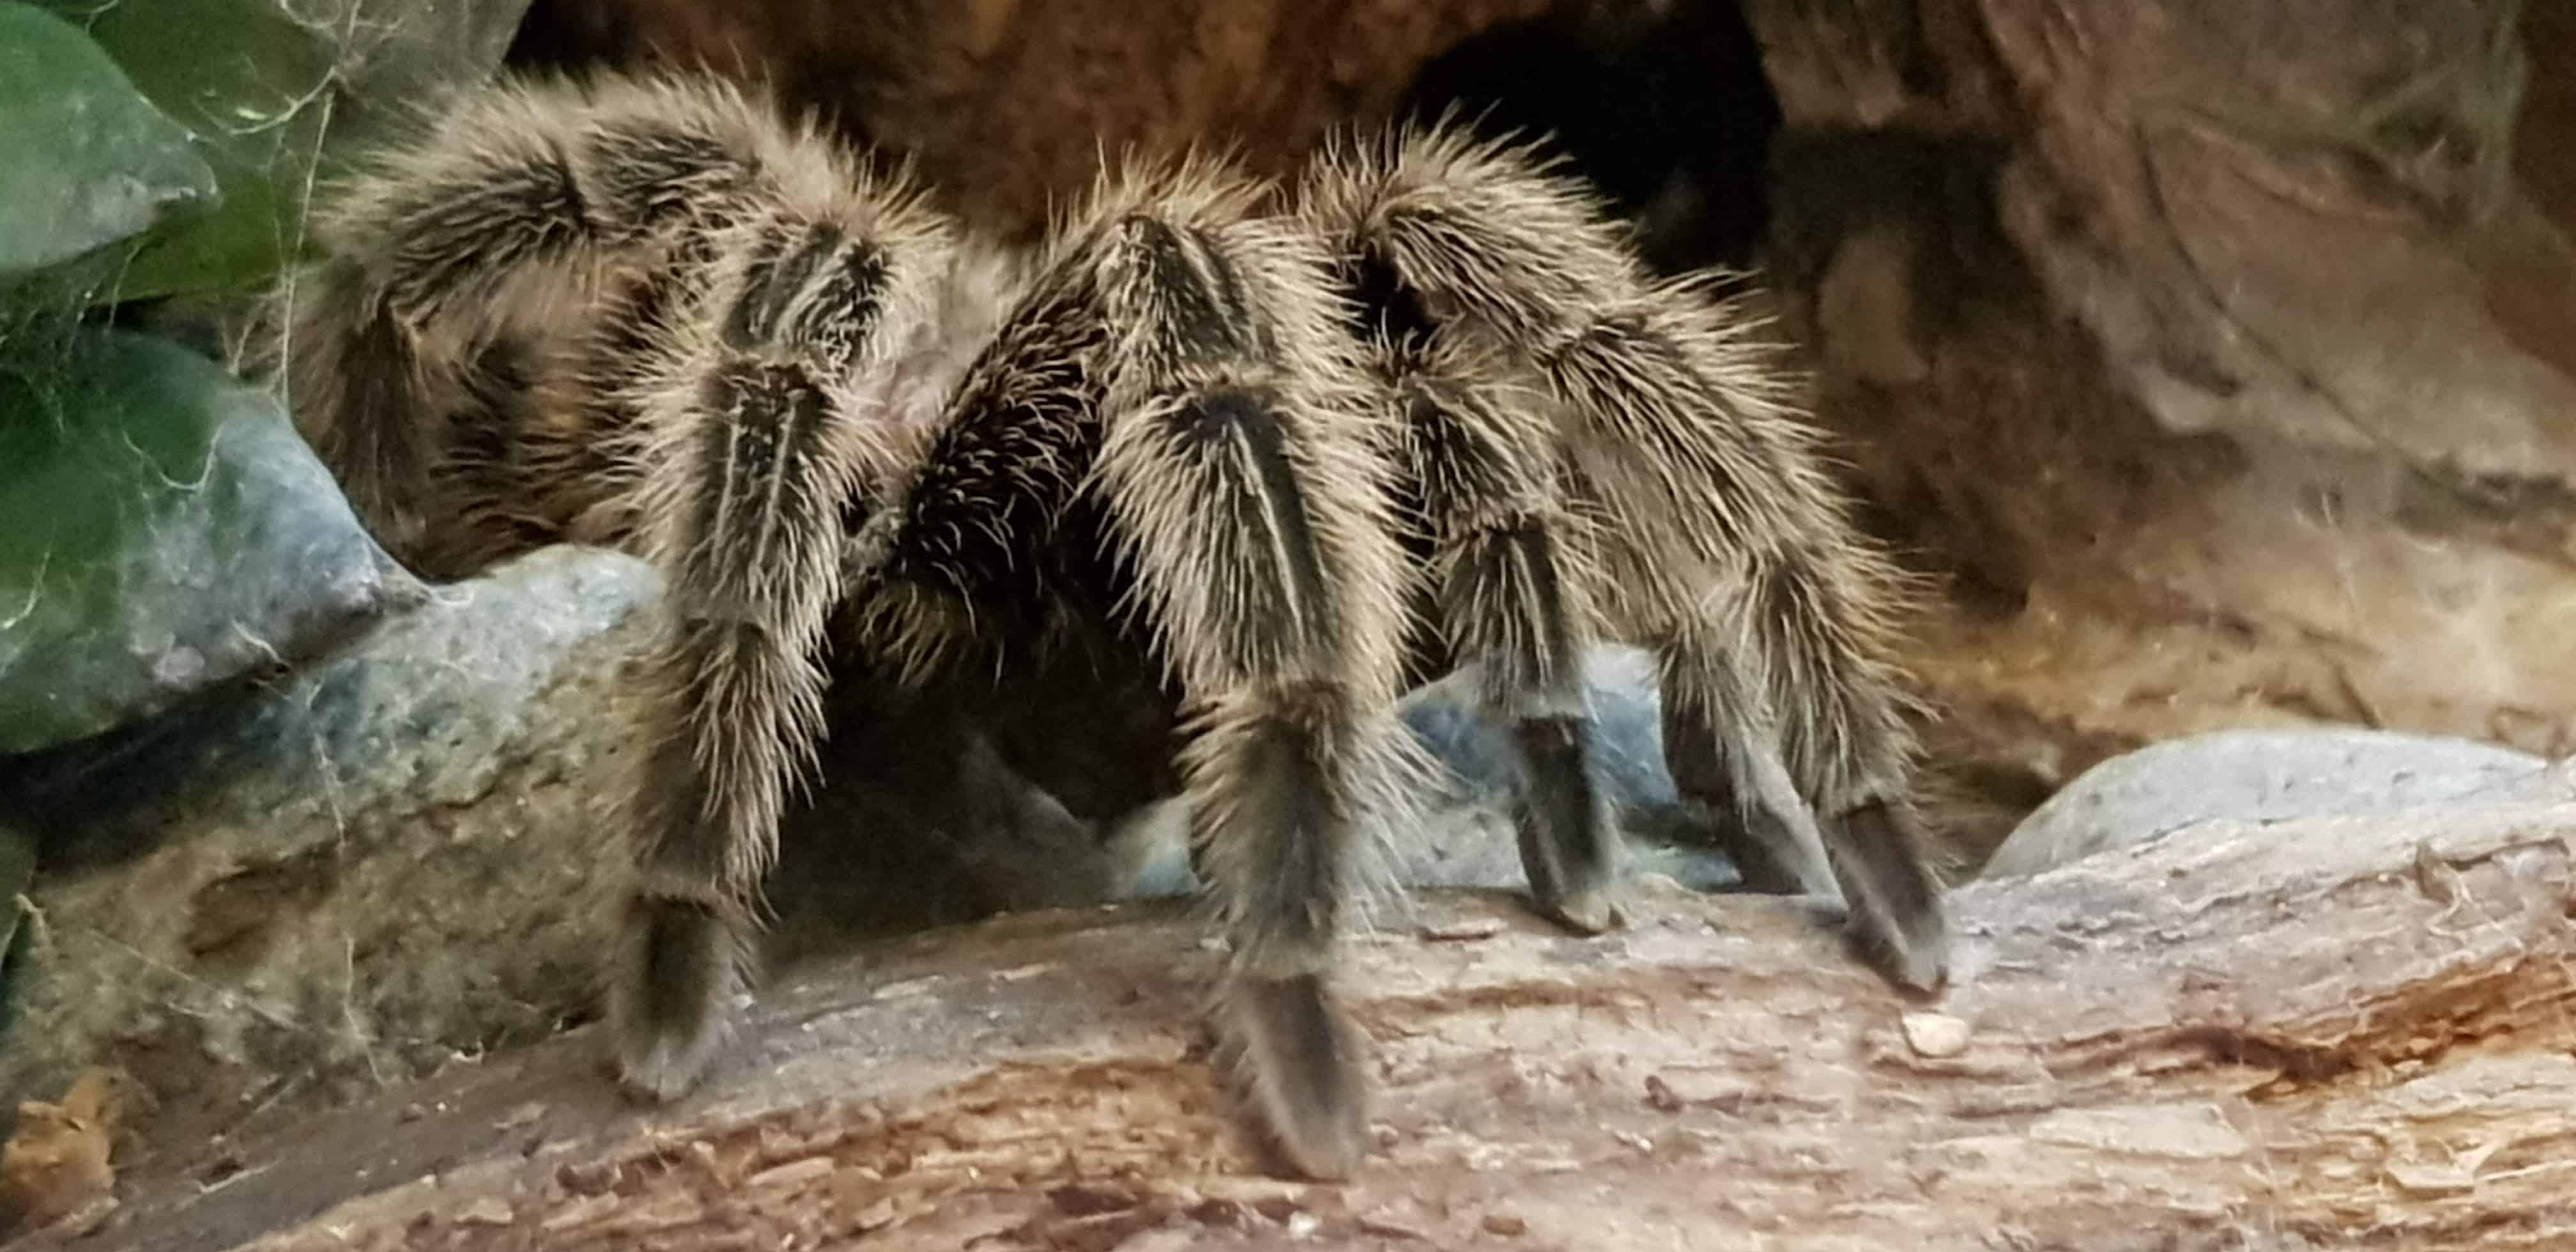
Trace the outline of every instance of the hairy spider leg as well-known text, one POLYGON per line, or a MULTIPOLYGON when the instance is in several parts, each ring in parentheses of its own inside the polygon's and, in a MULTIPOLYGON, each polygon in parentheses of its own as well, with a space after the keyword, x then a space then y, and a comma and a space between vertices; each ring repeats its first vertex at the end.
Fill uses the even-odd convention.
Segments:
POLYGON ((936 307, 950 252, 943 227, 908 199, 851 179, 813 201, 784 196, 714 238, 715 270, 700 308, 645 367, 644 481, 636 499, 645 554, 666 576, 665 602, 635 729, 639 755, 628 820, 638 841, 637 870, 625 923, 626 951, 611 991, 620 1072, 630 1087, 666 1099, 693 1084, 727 1025, 726 1005, 742 978, 760 884, 775 855, 779 816, 788 788, 811 776, 824 717, 823 633, 843 594, 844 515, 897 472, 902 454, 888 410, 900 360, 936 307))
MULTIPOLYGON (((1502 714, 1518 770, 1511 817, 1536 906, 1577 929, 1596 932, 1618 925, 1619 832, 1605 792, 1594 773, 1588 704, 1581 669, 1585 646, 1597 637, 1595 542, 1559 490, 1553 431, 1538 396, 1510 384, 1511 368, 1456 337, 1439 339, 1381 323, 1371 334, 1389 407, 1380 427, 1402 469, 1411 532, 1442 660, 1476 665, 1484 707, 1502 714)), ((1363 293, 1388 293, 1381 275, 1362 282, 1363 293)), ((1382 295, 1363 306, 1380 309, 1391 296, 1382 295)))
POLYGON ((1307 184, 1304 213, 1364 255, 1380 258, 1437 328, 1520 363, 1552 404, 1569 498, 1598 517, 1604 616, 1619 633, 1655 645, 1663 662, 1666 749, 1677 784, 1699 799, 1745 807, 1745 829, 1776 841, 1758 850, 1818 897, 1841 899, 1866 950, 1897 983, 1932 988, 1946 979, 1947 938, 1938 885, 1923 860, 1909 794, 1912 744, 1888 634, 1902 580, 1850 522, 1818 459, 1815 433, 1794 414, 1780 368, 1741 312, 1711 303, 1700 281, 1649 282, 1589 193, 1510 146, 1435 132, 1408 132, 1331 151, 1307 184))
MULTIPOLYGON (((337 473, 353 506, 390 551, 432 577, 461 577, 500 557, 561 536, 575 517, 631 488, 628 452, 623 409, 589 403, 621 391, 631 347, 706 263, 705 234, 778 195, 814 197, 850 177, 838 151, 719 83, 609 79, 591 85, 530 81, 483 87, 427 111, 417 134, 379 150, 316 209, 313 229, 325 260, 280 288, 276 332, 254 346, 286 381, 298 426, 337 473)), ((577 537, 612 542, 623 537, 595 526, 577 537)))
POLYGON ((859 543, 875 638, 918 672, 976 647, 979 621, 1015 621, 1067 601, 1112 614, 1159 660, 1183 709, 1178 773, 1231 950, 1216 1016, 1260 1122, 1290 1166, 1315 1177, 1346 1175, 1365 1152, 1364 1040, 1338 1010, 1331 984, 1335 941, 1354 891, 1352 861, 1362 832, 1400 810, 1422 772, 1392 716, 1403 633, 1402 572, 1385 496, 1389 473, 1368 441, 1357 368, 1318 250, 1288 225, 1248 217, 1255 191, 1199 166, 1144 169, 1103 190, 1065 231, 1051 264, 968 375, 911 491, 859 543), (1064 577, 1039 554, 1064 562, 1089 551, 1108 586, 1076 597, 1029 587, 1028 576, 1064 577))
MULTIPOLYGON (((786 794, 813 772, 826 622, 847 621, 874 661, 916 678, 989 661, 992 694, 1085 666, 1062 642, 1097 625, 1162 683, 1154 718, 1187 715, 1157 778, 1178 780, 1231 950, 1217 1017, 1264 1126, 1305 1173, 1347 1173, 1363 1149, 1362 1040, 1335 1005, 1333 940, 1359 904, 1365 835, 1403 819, 1430 766, 1394 719, 1411 593, 1424 594, 1445 645, 1482 661, 1524 756, 1523 849, 1539 898, 1573 921, 1607 924, 1617 842, 1592 786, 1572 658, 1592 635, 1618 632, 1661 649, 1673 773, 1691 795, 1746 806, 1748 869, 1849 901, 1856 926, 1905 982, 1942 976, 1940 901, 1914 847, 1901 697, 1883 638, 1894 575, 1850 530, 1764 358, 1697 286, 1648 283, 1585 193, 1503 148, 1415 134, 1323 161, 1296 217, 1261 218, 1268 191, 1195 166, 1143 171, 1100 193, 1029 267, 1004 251, 962 247, 899 186, 864 178, 846 153, 712 83, 513 84, 467 96, 347 185, 320 220, 325 261, 293 290, 276 340, 298 419, 387 547, 430 574, 462 574, 504 553, 565 536, 641 549, 669 588, 636 708, 625 821, 635 842, 610 1014, 626 1084, 661 1097, 690 1087, 721 1040, 786 794), (1352 335, 1354 319, 1399 304, 1418 313, 1411 336, 1352 335)), ((1010 773, 970 719, 954 719, 961 778, 1010 773)))

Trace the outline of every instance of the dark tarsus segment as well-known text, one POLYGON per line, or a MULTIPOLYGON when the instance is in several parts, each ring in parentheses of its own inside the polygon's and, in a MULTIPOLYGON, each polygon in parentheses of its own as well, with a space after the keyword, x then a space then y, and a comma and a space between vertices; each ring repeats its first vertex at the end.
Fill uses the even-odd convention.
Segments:
POLYGON ((1418 310, 1400 306, 1390 291, 1381 318, 1380 367, 1400 412, 1391 428, 1401 432, 1417 544, 1432 568, 1432 613, 1447 658, 1482 666, 1485 704, 1507 721, 1519 781, 1512 818, 1534 901, 1542 911, 1586 932, 1606 929, 1619 919, 1614 899, 1620 845, 1613 816, 1595 781, 1580 669, 1582 651, 1594 635, 1584 573, 1561 540, 1569 523, 1552 478, 1548 429, 1477 380, 1495 376, 1493 367, 1425 346, 1432 338, 1418 310))
POLYGON ((885 260, 880 247, 833 222, 780 221, 765 229, 721 315, 718 334, 692 368, 694 401, 661 418, 671 425, 653 484, 671 615, 653 670, 658 692, 642 731, 653 746, 638 780, 631 821, 642 843, 628 933, 633 950, 612 1002, 624 1079, 632 1086, 666 1099, 693 1082, 718 1038, 751 931, 759 881, 771 860, 786 787, 811 768, 823 720, 822 627, 839 597, 841 519, 857 493, 856 474, 835 455, 851 417, 837 411, 826 389, 874 326, 885 260))
MULTIPOLYGON (((1108 737, 1177 749, 1154 782, 1178 781, 1232 949, 1219 1014, 1261 1120, 1290 1166, 1318 1177, 1346 1174, 1365 1153, 1365 1039, 1340 1012, 1331 983, 1361 832, 1401 818, 1420 767, 1394 717, 1412 591, 1453 656, 1479 663, 1521 760, 1520 844, 1541 904, 1577 925, 1608 925, 1618 842, 1593 780, 1577 664, 1586 641, 1613 628, 1662 649, 1674 773, 1688 790, 1773 817, 1748 863, 1849 904, 1856 927, 1900 980, 1928 986, 1944 973, 1938 892, 1914 848, 1900 698, 1878 634, 1889 593, 1754 362, 1696 288, 1648 283, 1586 194, 1503 151, 1432 136, 1326 165, 1300 218, 1271 217, 1263 190, 1185 163, 1113 186, 1051 249, 1048 273, 948 267, 955 241, 934 214, 720 87, 512 87, 471 98, 433 135, 357 181, 321 225, 326 253, 284 334, 299 420, 390 548, 433 573, 460 573, 548 533, 636 545, 666 573, 664 630, 643 675, 625 825, 638 842, 611 1012, 624 1082, 659 1097, 687 1089, 719 1043, 788 790, 810 774, 823 721, 823 627, 853 578, 861 664, 985 702, 953 727, 996 812, 1063 827, 1004 743, 1031 680, 1155 705, 1108 737), (1013 300, 926 436, 876 418, 879 397, 906 413, 950 368, 923 332, 980 322, 945 300, 992 277, 1013 300)), ((1105 813, 1129 793, 1110 785, 1085 801, 1105 813)))
POLYGON ((1365 1036, 1343 1016, 1323 975, 1311 974, 1266 980, 1240 979, 1231 986, 1226 1005, 1226 1035, 1244 1049, 1242 1064, 1260 1086, 1278 1095, 1264 1101, 1263 1112, 1272 1147, 1312 1176, 1331 1177, 1346 1173, 1365 1149, 1357 1135, 1364 1121, 1369 1095, 1364 1076, 1367 1057, 1365 1036), (1319 1149, 1334 1155, 1319 1158, 1319 1149))
POLYGON ((1515 819, 1518 846, 1537 906, 1578 929, 1598 932, 1622 924, 1622 913, 1611 894, 1618 878, 1618 830, 1590 770, 1589 721, 1580 717, 1560 718, 1522 717, 1514 727, 1513 743, 1519 752, 1522 781, 1515 819))
MULTIPOLYGON (((1829 899, 1840 897, 1828 855, 1819 841, 1806 841, 1779 810, 1780 806, 1758 797, 1740 796, 1737 779, 1749 771, 1733 761, 1737 749, 1718 735, 1713 718, 1694 705, 1670 699, 1662 704, 1661 730, 1666 758, 1678 792, 1707 806, 1712 813, 1736 815, 1736 822, 1719 821, 1714 827, 1749 891, 1782 895, 1815 894, 1829 899)), ((1787 799, 1802 806, 1793 792, 1787 799)))
POLYGON ((1903 797, 1872 799, 1842 813, 1836 823, 1841 837, 1825 841, 1838 881, 1844 882, 1853 917, 1889 918, 1888 922, 1858 926, 1853 935, 1874 965, 1893 971, 1906 984, 1930 990, 1945 980, 1947 939, 1941 902, 1941 885, 1924 860, 1921 818, 1903 797))
POLYGON ((1289 1165, 1313 1177, 1341 1177, 1365 1154, 1362 1037, 1342 1018, 1328 983, 1350 883, 1353 833, 1392 774, 1363 711, 1392 696, 1403 612, 1380 477, 1327 481, 1336 458, 1374 456, 1353 413, 1318 400, 1318 386, 1356 384, 1355 363, 1340 344, 1319 252, 1283 253, 1254 226, 1205 225, 1140 209, 1107 222, 1098 259, 1109 326, 1125 331, 1107 356, 1110 402, 1098 481, 1112 545, 1135 580, 1129 602, 1180 684, 1193 720, 1180 759, 1196 844, 1225 914, 1233 951, 1220 1016, 1261 1120, 1289 1165))
MULTIPOLYGON (((1221 1018, 1275 1144, 1294 1167, 1319 1177, 1345 1174, 1364 1153, 1361 1038, 1339 1015, 1326 984, 1345 894, 1345 855, 1370 760, 1356 711, 1362 699, 1345 675, 1393 647, 1354 634, 1400 618, 1400 604, 1352 614, 1351 550, 1325 521, 1315 442, 1327 436, 1305 404, 1297 335, 1320 338, 1317 328, 1286 325, 1271 298, 1278 261, 1194 221, 1111 203, 1022 299, 969 370, 910 485, 871 526, 860 568, 881 608, 867 636, 894 669, 918 676, 951 671, 957 653, 1024 636, 1053 613, 1107 612, 1158 665, 1181 706, 1179 774, 1234 947, 1221 1018)), ((1014 673, 1045 660, 1019 656, 1014 673)))
POLYGON ((1648 281, 1582 186, 1542 172, 1518 150, 1449 136, 1413 135, 1339 154, 1308 185, 1304 214, 1349 255, 1364 289, 1373 267, 1386 271, 1436 348, 1469 346, 1514 364, 1550 401, 1561 483, 1584 514, 1600 518, 1586 563, 1612 625, 1662 651, 1672 772, 1698 798, 1764 808, 1777 822, 1748 821, 1773 863, 1754 872, 1786 872, 1815 894, 1843 898, 1860 938, 1895 982, 1931 988, 1946 978, 1946 925, 1906 800, 1911 745, 1885 635, 1898 577, 1852 528, 1812 456, 1813 433, 1793 416, 1776 388, 1777 368, 1697 283, 1648 281))

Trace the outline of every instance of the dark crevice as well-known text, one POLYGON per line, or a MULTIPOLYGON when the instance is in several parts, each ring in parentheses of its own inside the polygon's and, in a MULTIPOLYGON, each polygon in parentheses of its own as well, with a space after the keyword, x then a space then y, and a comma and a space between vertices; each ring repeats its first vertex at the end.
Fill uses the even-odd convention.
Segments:
POLYGON ((1499 25, 1472 37, 1426 64, 1409 87, 1402 111, 1420 121, 1453 114, 1484 135, 1542 137, 1544 147, 1601 190, 1614 212, 1638 225, 1640 250, 1651 265, 1667 273, 1752 263, 1770 224, 1764 174, 1770 141, 1782 124, 1782 112, 1762 66, 1761 49, 1736 0, 1692 0, 1661 6, 1630 0, 1568 0, 1538 17, 1499 25))

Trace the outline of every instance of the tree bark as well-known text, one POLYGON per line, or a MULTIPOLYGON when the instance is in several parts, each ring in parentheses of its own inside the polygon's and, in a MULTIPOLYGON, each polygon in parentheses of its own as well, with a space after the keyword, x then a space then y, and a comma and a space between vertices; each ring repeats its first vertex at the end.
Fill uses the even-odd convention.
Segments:
POLYGON ((1954 893, 1960 977, 1937 1003, 1900 999, 1791 902, 1640 887, 1630 930, 1599 939, 1568 938, 1501 898, 1445 895, 1394 908, 1375 934, 1349 944, 1347 994, 1377 1047, 1379 1152, 1353 1183, 1315 1186, 1265 1177, 1231 1117, 1196 1033, 1190 978, 1212 959, 1177 911, 1139 908, 1036 914, 926 936, 852 960, 789 970, 769 988, 706 1094, 666 1111, 633 1111, 607 1092, 589 1030, 234 1142, 217 1169, 192 1145, 167 1145, 125 1178, 126 1203, 104 1240, 119 1247, 284 1249, 774 1247, 1173 1249, 1177 1247, 2042 1248, 2566 1247, 2576 1228, 2576 805, 2444 810, 2192 831, 2025 879, 1976 883, 1954 893))

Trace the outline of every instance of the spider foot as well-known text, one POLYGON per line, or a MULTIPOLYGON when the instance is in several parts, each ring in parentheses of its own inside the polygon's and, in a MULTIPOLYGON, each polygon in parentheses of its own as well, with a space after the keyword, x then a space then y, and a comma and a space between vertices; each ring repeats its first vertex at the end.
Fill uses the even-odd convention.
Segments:
POLYGON ((1625 926, 1627 917, 1618 900, 1618 835, 1606 803, 1593 784, 1587 764, 1586 723, 1579 719, 1526 719, 1515 728, 1522 759, 1522 787, 1516 825, 1519 847, 1536 910, 1581 933, 1598 934, 1625 926))
POLYGON ((1552 899, 1544 893, 1534 893, 1534 904, 1543 915, 1583 935, 1597 935, 1624 928, 1628 923, 1627 910, 1614 893, 1606 889, 1591 889, 1552 899))
POLYGON ((619 1082, 632 1097, 657 1102, 677 1099, 697 1084, 726 1033, 726 1006, 740 984, 733 935, 717 912, 694 902, 649 899, 637 901, 630 924, 631 960, 620 972, 612 1001, 611 1036, 619 1082))
POLYGON ((1840 821, 1842 838, 1836 842, 1837 876, 1843 880, 1852 916, 1852 932, 1865 957, 1893 981, 1921 992, 1938 991, 1948 979, 1949 938, 1939 885, 1920 858, 1907 811, 1902 806, 1873 800, 1845 814, 1840 821))
POLYGON ((1553 827, 1525 813, 1518 827, 1522 857, 1535 910, 1542 915, 1585 935, 1595 935, 1622 928, 1627 924, 1626 911, 1621 902, 1616 862, 1605 856, 1567 855, 1571 851, 1593 851, 1593 846, 1576 842, 1563 827, 1553 827))
POLYGON ((1329 1182, 1354 1173, 1367 1148, 1367 1085, 1364 1072, 1366 1037, 1343 1014, 1319 974, 1275 979, 1235 976, 1227 994, 1231 1043, 1239 1053, 1254 1114, 1287 1166, 1308 1177, 1329 1182))

